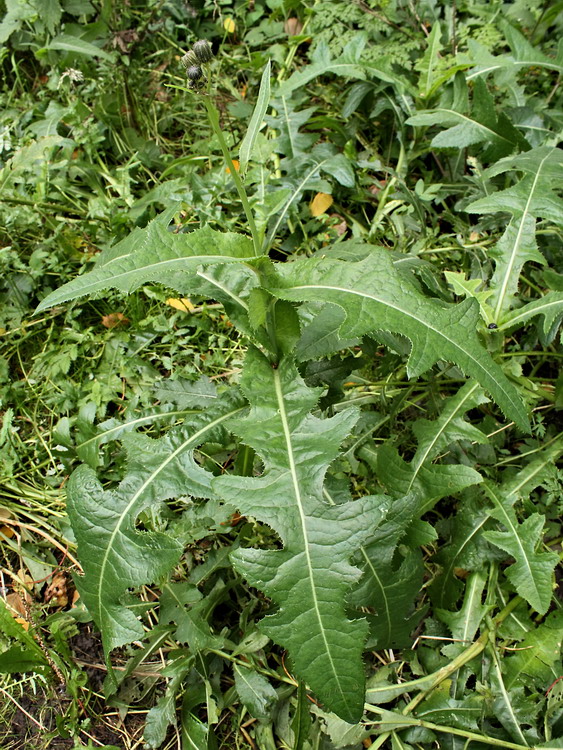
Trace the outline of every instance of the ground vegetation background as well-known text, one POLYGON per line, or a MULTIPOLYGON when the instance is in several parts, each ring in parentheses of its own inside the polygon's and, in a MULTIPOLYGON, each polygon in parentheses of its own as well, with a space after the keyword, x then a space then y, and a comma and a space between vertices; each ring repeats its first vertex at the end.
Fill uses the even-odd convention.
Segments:
MULTIPOLYGON (((462 0, 0 0, 0 745, 4 748, 231 748, 331 750, 387 747, 397 749, 563 748, 562 591, 560 581, 563 498, 563 359, 562 144, 563 2, 462 0), (125 580, 119 606, 137 615, 141 634, 111 649, 110 622, 87 607, 77 588, 97 537, 67 512, 68 479, 81 464, 89 466, 107 494, 137 479, 156 450, 171 456, 179 430, 231 387, 241 387, 256 424, 266 418, 251 398, 264 386, 247 352, 262 323, 268 327, 272 294, 285 318, 276 322, 284 356, 299 352, 294 369, 282 372, 318 423, 343 424, 352 407, 357 417, 341 435, 326 475, 325 500, 338 508, 365 498, 379 498, 380 526, 358 520, 347 560, 364 574, 346 591, 347 623, 364 623, 365 711, 360 719, 319 697, 294 654, 260 628, 279 602, 237 568, 249 548, 280 552, 283 535, 255 514, 212 494, 201 497, 165 488, 129 520, 133 533, 178 539, 183 551, 166 570, 125 580), (98 294, 36 308, 54 290, 100 266, 121 242, 139 242, 162 229, 178 236, 198 231, 250 233, 232 170, 242 173, 259 233, 283 280, 249 293, 244 273, 235 284, 249 317, 237 316, 221 293, 181 294, 173 283, 140 276, 129 295, 109 283, 98 294), (431 335, 376 310, 297 291, 292 267, 314 282, 324 259, 364 270, 353 282, 401 288, 399 295, 482 356, 483 380, 463 357, 437 350, 431 335), (209 41, 214 57, 189 91, 181 58, 199 40, 209 41), (222 135, 212 128, 204 104, 209 85, 222 135), (351 320, 376 322, 345 328, 343 309, 351 320)), ((257 479, 269 466, 268 450, 240 419, 198 444, 192 461, 209 476, 257 479)))

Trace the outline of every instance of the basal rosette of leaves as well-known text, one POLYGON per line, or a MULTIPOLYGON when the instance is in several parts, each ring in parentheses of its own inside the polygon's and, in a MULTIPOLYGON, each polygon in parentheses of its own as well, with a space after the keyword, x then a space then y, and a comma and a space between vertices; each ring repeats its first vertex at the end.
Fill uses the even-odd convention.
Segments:
MULTIPOLYGON (((288 350, 300 332, 268 327, 277 304, 288 316, 291 308, 267 295, 260 297, 265 324, 255 337, 257 343, 268 338, 270 351, 249 350, 241 384, 251 411, 241 421, 230 418, 243 406, 227 392, 199 416, 157 441, 130 433, 121 438, 129 455, 128 473, 116 491, 103 491, 91 469, 81 468, 72 477, 69 489, 69 512, 77 539, 85 577, 76 580, 84 602, 101 630, 107 651, 141 637, 143 629, 125 596, 129 588, 164 577, 181 555, 182 547, 168 533, 135 531, 136 518, 153 503, 187 494, 197 498, 220 498, 243 513, 271 526, 279 534, 282 548, 276 551, 241 550, 231 555, 235 569, 272 599, 280 610, 262 620, 261 629, 289 652, 297 672, 332 711, 351 723, 361 718, 364 691, 361 655, 367 634, 366 622, 348 619, 344 605, 347 593, 362 573, 349 562, 357 549, 369 542, 382 518, 385 500, 369 497, 331 506, 322 497, 323 478, 343 439, 351 432, 358 415, 348 410, 326 420, 311 415, 321 391, 305 387, 289 354, 279 358, 271 352, 288 350), (261 477, 225 477, 215 480, 193 460, 193 452, 218 429, 230 429, 261 456, 265 468, 261 477)), ((440 359, 453 362, 480 381, 509 416, 526 426, 526 414, 513 387, 480 344, 475 332, 478 314, 471 301, 447 307, 426 298, 398 273, 384 252, 374 248, 366 258, 356 262, 327 259, 298 260, 276 267, 248 257, 246 237, 201 231, 186 235, 170 233, 157 221, 137 236, 137 246, 108 260, 104 257, 95 269, 58 290, 42 302, 42 308, 104 287, 137 285, 160 280, 186 296, 201 293, 201 283, 221 279, 223 294, 237 298, 239 307, 247 311, 263 277, 269 287, 263 291, 290 300, 318 300, 340 306, 347 315, 340 329, 343 336, 362 336, 382 329, 404 334, 413 344, 408 366, 412 375, 420 375, 440 359), (240 290, 237 263, 257 270, 256 284, 240 290), (169 271, 169 263, 179 270, 184 257, 187 270, 169 271), (220 265, 217 275, 200 270, 220 265)), ((409 521, 424 510, 415 504, 409 521)), ((369 551, 377 560, 377 545, 369 551)))
MULTIPOLYGON (((93 269, 43 299, 40 310, 110 288, 129 293, 147 284, 159 284, 183 296, 221 304, 246 346, 240 386, 219 387, 212 401, 155 441, 125 424, 108 426, 126 447, 128 469, 119 485, 105 490, 92 468, 79 467, 69 482, 69 513, 84 574, 76 579, 83 602, 101 630, 109 669, 112 650, 146 636, 142 603, 130 592, 152 582, 161 590, 160 619, 187 648, 167 664, 168 689, 149 716, 147 742, 157 748, 173 719, 176 694, 184 680, 189 686, 197 658, 202 682, 183 702, 187 746, 206 746, 210 726, 219 719, 206 658, 232 658, 238 697, 262 721, 279 696, 262 674, 263 662, 210 628, 208 620, 226 585, 217 583, 204 603, 196 584, 168 580, 184 551, 184 544, 225 524, 233 509, 265 531, 266 545, 244 535, 219 561, 260 593, 259 633, 287 652, 288 667, 298 684, 292 730, 296 748, 303 746, 307 723, 306 687, 321 705, 314 708, 338 748, 363 741, 365 726, 355 727, 366 708, 381 718, 373 722, 377 748, 387 740, 403 748, 402 731, 440 732, 440 721, 466 740, 486 742, 484 732, 518 750, 537 739, 526 723, 534 697, 506 693, 525 657, 514 655, 501 664, 499 641, 530 643, 529 685, 545 694, 543 679, 557 679, 558 654, 541 650, 561 629, 557 611, 534 630, 534 623, 553 607, 554 571, 560 556, 544 540, 549 507, 534 509, 533 493, 549 484, 563 451, 561 434, 528 447, 530 405, 538 393, 504 356, 502 334, 543 315, 537 336, 552 344, 563 312, 560 288, 530 301, 519 298, 524 267, 547 263, 537 246, 537 219, 561 225, 561 202, 555 184, 561 173, 561 150, 551 145, 532 146, 498 109, 485 80, 487 62, 504 71, 537 61, 551 70, 561 62, 532 54, 515 33, 508 37, 518 59, 497 55, 440 66, 441 26, 433 26, 416 83, 399 74, 388 60, 375 64, 362 59, 363 40, 356 40, 336 60, 321 46, 308 65, 277 88, 279 111, 269 122, 280 128, 277 151, 298 160, 312 142, 299 129, 311 113, 295 111, 285 99, 326 72, 361 80, 366 94, 372 81, 396 91, 396 110, 419 109, 401 128, 438 125, 451 128, 429 141, 437 149, 481 148, 480 156, 497 162, 482 172, 488 194, 465 203, 467 211, 496 217, 498 239, 486 246, 492 270, 482 289, 463 274, 447 277, 464 301, 445 301, 398 264, 389 250, 365 241, 279 262, 267 256, 284 218, 312 178, 326 173, 335 149, 319 144, 311 151, 308 176, 284 193, 270 214, 264 197, 264 221, 248 222, 251 236, 204 227, 190 233, 171 230, 174 207, 102 254, 93 269), (314 365, 332 367, 331 355, 350 350, 338 373, 319 380, 343 394, 343 382, 356 371, 360 349, 373 353, 375 341, 386 343, 412 384, 428 377, 424 413, 384 441, 370 432, 371 401, 363 411, 367 427, 362 434, 360 411, 345 400, 321 402, 326 389, 311 385, 314 365), (448 641, 409 686, 392 667, 365 680, 364 650, 409 647, 418 624, 433 607, 429 631, 448 641), (150 529, 150 511, 185 498, 196 507, 179 523, 150 529), (496 436, 511 429, 518 435, 518 453, 491 466, 496 436), (212 472, 205 463, 205 443, 228 443, 232 455, 212 472), (495 695, 466 695, 465 686, 483 681, 495 695), (391 710, 380 706, 415 692, 417 696, 391 710), (195 715, 205 693, 208 725, 195 715), (498 715, 500 723, 491 730, 486 722, 498 715), (476 80, 469 108, 468 82, 476 80), (359 481, 352 468, 358 466, 366 470, 359 481)), ((248 218, 249 204, 242 178, 251 175, 255 144, 270 101, 269 66, 262 79, 255 115, 241 149, 241 178, 225 146, 224 153, 248 218)), ((339 168, 339 185, 353 189, 355 175, 339 168)), ((206 99, 211 125, 219 128, 219 115, 206 99)), ((91 467, 97 465, 91 449, 80 449, 91 467)), ((396 419, 395 403, 380 421, 396 419)), ((107 438, 94 435, 96 449, 107 438)))

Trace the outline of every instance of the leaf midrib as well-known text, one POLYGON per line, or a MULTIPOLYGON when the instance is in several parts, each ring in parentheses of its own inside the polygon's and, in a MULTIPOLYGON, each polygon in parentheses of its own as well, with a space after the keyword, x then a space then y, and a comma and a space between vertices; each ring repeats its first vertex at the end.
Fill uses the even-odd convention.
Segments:
MULTIPOLYGON (((239 262, 243 262, 254 260, 255 256, 236 258, 226 255, 189 255, 185 256, 181 256, 152 263, 131 269, 115 275, 111 277, 116 279, 140 272, 178 263, 194 262, 197 264, 206 264, 214 261, 221 262, 228 262, 232 260, 239 262)), ((100 268, 107 271, 113 262, 125 260, 129 255, 126 256, 121 256, 109 262, 100 268)), ((95 284, 101 282, 91 282, 91 286, 95 284)), ((95 268, 91 273, 96 273, 95 268)))
POLYGON ((414 459, 414 472, 407 491, 410 491, 415 480, 424 462, 441 435, 444 433, 448 425, 458 416, 460 412, 463 413, 463 406, 479 386, 479 384, 475 383, 454 410, 451 414, 448 420, 446 420, 430 442, 426 449, 423 453, 421 457, 414 459))
POLYGON ((461 641, 466 642, 471 642, 475 633, 475 631, 471 634, 471 629, 474 623, 471 618, 470 614, 472 613, 474 602, 479 606, 481 603, 481 597, 484 586, 479 587, 482 580, 478 574, 473 576, 469 584, 470 587, 467 598, 464 603, 464 608, 470 613, 465 619, 463 624, 461 641))
POLYGON ((286 446, 290 473, 297 507, 299 513, 304 545, 304 549, 308 571, 308 576, 316 617, 319 625, 319 629, 334 678, 344 704, 348 706, 347 697, 341 686, 338 672, 334 664, 325 631, 319 607, 313 568, 309 548, 308 533, 304 508, 297 471, 290 431, 284 400, 280 374, 278 370, 274 370, 273 375, 276 398, 286 446))
MULTIPOLYGON (((127 278, 138 274, 157 273, 167 270, 164 266, 178 264, 185 265, 189 262, 193 265, 205 265, 216 262, 221 263, 235 262, 244 263, 248 261, 255 260, 255 256, 239 257, 216 255, 204 255, 184 256, 139 266, 121 273, 113 274, 107 272, 110 264, 126 259, 129 254, 111 260, 98 269, 104 273, 101 277, 86 284, 82 283, 87 276, 97 274, 97 268, 84 276, 78 278, 61 288, 60 293, 54 292, 38 306, 37 313, 46 309, 45 300, 50 300, 47 306, 53 306, 100 290, 107 287, 120 288, 119 284, 123 283, 127 278)), ((189 271, 189 267, 183 269, 189 271)))
POLYGON ((315 163, 301 182, 293 191, 282 208, 282 210, 277 220, 268 237, 265 247, 269 249, 277 233, 278 228, 283 220, 289 208, 299 193, 307 183, 313 174, 323 166, 329 159, 325 159, 316 163, 315 163))
POLYGON ((506 58, 501 62, 484 67, 478 64, 474 67, 478 68, 473 73, 469 72, 466 77, 467 82, 475 77, 483 75, 495 70, 512 66, 517 67, 543 67, 563 73, 563 67, 554 63, 551 63, 547 61, 519 61, 506 58))
POLYGON ((384 610, 388 636, 391 637, 392 631, 392 627, 389 603, 385 586, 378 575, 369 556, 366 551, 364 546, 360 546, 360 551, 374 579, 379 586, 381 595, 384 601, 384 610))
POLYGON ((514 142, 504 136, 503 135, 473 118, 450 109, 441 108, 434 111, 437 113, 443 112, 456 117, 462 121, 457 123, 461 125, 462 123, 467 122, 477 126, 478 128, 495 137, 504 141, 509 145, 514 146, 514 142))
MULTIPOLYGON (((502 385, 487 368, 469 352, 464 349, 454 340, 445 335, 445 333, 435 328, 426 321, 422 320, 403 308, 392 304, 389 300, 381 299, 372 294, 347 288, 343 288, 326 284, 313 284, 294 286, 289 287, 286 291, 313 290, 324 289, 353 295, 373 300, 378 303, 391 308, 417 322, 444 339, 474 363, 486 376, 490 376, 494 381, 499 390, 513 407, 515 412, 519 411, 518 405, 514 404, 512 396, 506 392, 502 385)), ((408 336, 403 328, 400 332, 408 336)))
POLYGON ((105 597, 105 582, 106 570, 111 552, 116 538, 122 527, 130 511, 134 506, 140 496, 151 483, 168 465, 173 460, 192 443, 195 445, 199 444, 199 438, 207 432, 228 419, 229 419, 244 409, 241 407, 222 415, 209 423, 192 435, 167 457, 149 476, 137 490, 121 514, 119 520, 110 536, 100 567, 98 594, 97 598, 98 602, 98 609, 101 619, 101 613, 109 610, 105 607, 103 601, 105 597))
POLYGON ((525 220, 528 215, 530 206, 541 172, 543 165, 551 156, 553 152, 549 151, 541 161, 535 174, 530 192, 523 211, 519 218, 519 225, 516 238, 512 249, 498 297, 494 315, 496 320, 498 320, 503 306, 507 291, 510 276, 514 267, 516 257, 521 241, 525 220))
POLYGON ((201 271, 197 271, 196 275, 205 280, 212 285, 219 289, 220 289, 238 304, 248 313, 249 311, 249 307, 243 299, 237 295, 224 284, 223 284, 217 280, 201 271))
POLYGON ((470 533, 465 536, 463 543, 459 546, 451 560, 442 577, 443 581, 440 589, 442 598, 446 585, 453 575, 453 571, 456 566, 455 565, 461 554, 474 537, 478 534, 481 529, 490 518, 490 513, 488 513, 482 518, 477 520, 476 524, 472 526, 470 533))
POLYGON ((516 542, 521 554, 521 558, 524 562, 529 580, 532 584, 538 600, 541 601, 541 595, 536 585, 531 564, 528 559, 527 552, 521 541, 513 521, 501 502, 497 497, 493 491, 490 496, 494 498, 494 503, 497 508, 502 514, 504 518, 503 522, 505 526, 509 531, 516 542))
POLYGON ((515 497, 512 503, 516 500, 519 491, 524 486, 543 470, 547 464, 555 460, 555 458, 560 453, 557 450, 554 455, 550 453, 545 458, 534 465, 533 469, 530 473, 524 474, 520 482, 516 485, 514 485, 507 496, 507 499, 514 495, 515 497))
POLYGON ((320 74, 313 68, 320 68, 322 73, 334 73, 343 68, 355 68, 353 75, 361 80, 365 80, 365 74, 363 71, 361 63, 353 62, 332 63, 329 59, 328 64, 324 61, 316 61, 306 68, 293 74, 294 80, 288 79, 282 87, 283 95, 285 98, 296 89, 304 85, 314 78, 320 74))
POLYGON ((435 56, 440 52, 440 40, 439 25, 436 25, 433 30, 437 29, 439 33, 434 33, 434 35, 431 39, 431 45, 428 46, 425 52, 425 56, 428 55, 428 68, 422 73, 421 78, 423 96, 426 97, 431 89, 431 83, 435 67, 435 56))
POLYGON ((128 422, 121 423, 105 430, 82 442, 76 445, 76 450, 81 449, 90 444, 99 441, 104 440, 107 436, 126 428, 134 428, 147 422, 155 421, 161 418, 170 417, 176 417, 188 414, 197 411, 195 410, 177 410, 158 413, 137 418, 128 422))
POLYGON ((528 745, 524 736, 519 722, 516 716, 504 683, 500 661, 498 654, 494 645, 491 645, 491 651, 493 658, 493 663, 497 674, 497 678, 501 693, 512 723, 516 732, 524 746, 528 745))
POLYGON ((541 314, 544 314, 547 309, 551 307, 559 307, 563 306, 563 299, 556 300, 553 300, 543 305, 539 305, 530 309, 527 304, 517 315, 507 320, 498 328, 499 332, 515 325, 522 321, 525 321, 527 317, 534 317, 541 314))
POLYGON ((261 704, 267 703, 262 697, 256 690, 254 687, 245 676, 243 672, 243 668, 237 664, 236 669, 238 674, 241 679, 246 685, 255 697, 258 703, 263 703, 261 704))

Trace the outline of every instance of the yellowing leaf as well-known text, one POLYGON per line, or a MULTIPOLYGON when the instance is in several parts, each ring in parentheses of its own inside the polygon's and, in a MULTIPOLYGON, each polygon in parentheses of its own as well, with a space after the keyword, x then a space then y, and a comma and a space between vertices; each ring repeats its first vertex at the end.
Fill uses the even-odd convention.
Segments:
POLYGON ((122 312, 117 312, 115 313, 111 313, 102 317, 101 321, 103 326, 109 329, 114 328, 119 325, 128 323, 129 321, 122 312))
POLYGON ((284 24, 284 31, 290 36, 295 36, 300 34, 303 29, 303 25, 299 19, 295 17, 289 17, 284 24))
POLYGON ((13 592, 8 594, 5 598, 5 602, 9 609, 9 610, 13 617, 17 619, 19 614, 20 618, 25 618, 26 612, 25 606, 23 601, 19 594, 13 592))
POLYGON ((234 33, 236 29, 236 26, 234 20, 230 17, 226 17, 223 22, 223 26, 225 30, 229 33, 234 33))
POLYGON ((331 195, 319 192, 315 196, 310 205, 310 209, 312 216, 316 217, 326 212, 327 209, 331 206, 333 202, 333 198, 331 195))
MULTIPOLYGON (((240 172, 240 162, 236 159, 232 159, 232 162, 236 172, 240 172)), ((231 170, 229 166, 227 166, 225 170, 228 174, 231 174, 231 170)))
MULTIPOLYGON (((18 593, 14 592, 9 594, 5 598, 5 602, 10 613, 19 624, 23 627, 25 631, 29 631, 29 623, 26 617, 26 608, 22 598, 18 593)), ((25 596, 28 602, 32 600, 26 592, 25 596)))
POLYGON ((45 591, 43 597, 45 603, 49 603, 51 606, 64 607, 68 604, 68 591, 67 587, 68 581, 66 574, 62 570, 53 575, 51 582, 45 591))
POLYGON ((186 313, 191 312, 194 308, 194 306, 188 298, 183 298, 179 299, 173 298, 168 298, 165 303, 173 308, 186 313))

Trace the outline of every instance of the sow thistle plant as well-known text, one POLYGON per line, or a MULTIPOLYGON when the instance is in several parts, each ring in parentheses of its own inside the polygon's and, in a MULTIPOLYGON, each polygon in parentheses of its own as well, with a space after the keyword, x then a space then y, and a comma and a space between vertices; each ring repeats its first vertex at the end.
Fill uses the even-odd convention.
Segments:
MULTIPOLYGON (((171 581, 171 573, 184 554, 186 541, 212 534, 236 512, 269 528, 279 541, 272 547, 234 545, 229 557, 235 572, 271 602, 269 611, 258 623, 259 632, 287 652, 298 704, 292 728, 296 748, 303 745, 303 718, 308 690, 323 712, 351 724, 359 723, 366 708, 378 716, 379 748, 388 736, 384 726, 424 726, 424 721, 407 717, 432 690, 489 647, 494 631, 520 601, 544 615, 550 606, 556 553, 539 549, 544 519, 537 513, 520 525, 513 507, 518 492, 510 485, 485 485, 490 507, 485 521, 488 541, 514 560, 505 572, 516 595, 483 631, 479 639, 456 650, 448 667, 411 685, 422 692, 399 714, 378 707, 410 689, 399 684, 366 685, 363 650, 405 645, 423 613, 415 610, 416 593, 422 584, 422 559, 417 547, 436 537, 422 517, 444 498, 484 482, 480 473, 469 466, 435 461, 451 442, 461 438, 484 444, 487 436, 464 419, 465 412, 487 405, 527 434, 530 428, 526 403, 482 341, 540 313, 546 315, 546 331, 555 323, 547 308, 511 310, 500 305, 515 290, 514 262, 503 285, 500 259, 494 292, 495 314, 487 332, 477 292, 454 304, 429 297, 386 249, 356 240, 342 242, 310 257, 290 257, 284 263, 269 258, 272 241, 247 194, 245 178, 270 101, 270 64, 264 70, 255 110, 239 150, 240 169, 236 171, 212 96, 199 90, 212 56, 209 43, 199 40, 183 59, 190 89, 203 101, 247 217, 249 234, 217 231, 206 225, 192 232, 170 232, 175 206, 99 255, 94 269, 47 296, 39 311, 110 287, 128 293, 148 283, 159 283, 183 296, 219 303, 248 345, 239 385, 213 390, 204 409, 200 389, 188 394, 194 412, 158 439, 126 429, 119 437, 128 456, 126 475, 117 487, 104 488, 92 466, 85 464, 72 473, 68 487, 68 510, 84 574, 75 578, 82 601, 101 632, 109 670, 107 692, 115 692, 120 678, 112 669, 111 651, 146 637, 152 649, 164 633, 182 645, 164 672, 171 683, 159 706, 150 713, 145 740, 157 748, 173 718, 176 690, 205 655, 219 653, 235 662, 235 683, 242 700, 258 713, 279 697, 262 672, 252 670, 257 649, 245 634, 238 645, 209 628, 197 583, 171 581), (389 443, 367 458, 390 493, 353 496, 334 471, 344 440, 359 435, 360 409, 352 405, 323 412, 318 403, 326 390, 307 379, 311 361, 321 361, 371 337, 390 342, 395 334, 408 339, 407 374, 414 379, 437 365, 454 364, 468 379, 445 403, 437 420, 415 422, 417 447, 409 463, 389 443), (172 525, 139 530, 138 525, 158 505, 180 498, 189 498, 178 535, 172 525), (146 584, 157 583, 161 592, 159 615, 164 631, 147 632, 142 616, 145 604, 133 593, 146 584), (216 475, 202 465, 202 445, 237 443, 238 459, 216 475)), ((442 607, 454 607, 459 595, 453 570, 461 565, 461 553, 443 559, 443 572, 431 584, 442 607)), ((188 696, 182 727, 193 746, 204 747, 209 728, 200 721, 188 696)), ((497 174, 520 163, 525 172, 533 162, 533 150, 497 165, 497 174)), ((469 208, 477 213, 498 210, 492 198, 477 201, 469 208)), ((464 631, 463 641, 475 638, 487 607, 464 631)), ((488 739, 464 726, 453 732, 470 739, 488 739)), ((508 722, 520 744, 507 742, 502 747, 526 747, 524 736, 508 722)), ((486 581, 475 572, 473 593, 480 596, 486 581)), ((513 190, 511 208, 518 223, 517 191, 513 190)), ((562 446, 553 443, 549 460, 556 460, 562 446)))

